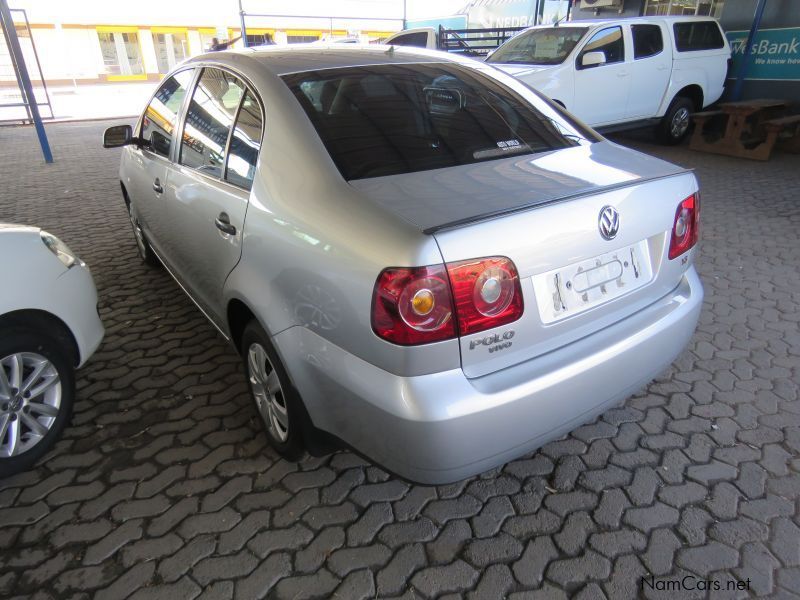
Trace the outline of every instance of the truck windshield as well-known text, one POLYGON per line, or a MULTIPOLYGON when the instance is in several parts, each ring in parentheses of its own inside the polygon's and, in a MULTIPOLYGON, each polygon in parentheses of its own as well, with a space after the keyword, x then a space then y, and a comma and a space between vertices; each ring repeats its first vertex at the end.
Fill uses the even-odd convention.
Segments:
POLYGON ((541 29, 532 29, 515 36, 500 47, 485 61, 488 63, 519 64, 552 65, 561 64, 585 34, 587 27, 552 27, 541 29))
POLYGON ((419 64, 390 64, 328 69, 284 75, 283 79, 304 109, 341 174, 348 180, 428 170, 553 150, 577 145, 587 135, 546 105, 540 111, 532 102, 494 78, 475 69, 452 63, 423 63, 419 64))

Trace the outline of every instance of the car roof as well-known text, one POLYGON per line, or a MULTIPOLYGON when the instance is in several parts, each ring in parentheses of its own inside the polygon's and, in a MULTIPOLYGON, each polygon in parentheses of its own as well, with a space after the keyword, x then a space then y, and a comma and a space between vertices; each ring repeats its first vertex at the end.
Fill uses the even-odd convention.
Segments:
MULTIPOLYGON (((705 16, 659 16, 656 15, 652 16, 631 17, 609 18, 583 19, 565 22, 561 22, 557 27, 573 27, 584 26, 588 27, 597 25, 614 24, 622 22, 633 24, 660 22, 672 23, 677 22, 702 21, 716 21, 715 17, 705 16)), ((552 24, 543 24, 530 28, 550 28, 555 26, 552 24)))
POLYGON ((463 63, 472 61, 441 52, 409 47, 369 44, 332 44, 328 45, 308 44, 296 44, 296 45, 250 48, 200 55, 187 62, 201 61, 212 57, 216 60, 232 59, 237 55, 245 55, 255 60, 278 76, 295 73, 326 69, 384 64, 440 63, 445 62, 463 63))

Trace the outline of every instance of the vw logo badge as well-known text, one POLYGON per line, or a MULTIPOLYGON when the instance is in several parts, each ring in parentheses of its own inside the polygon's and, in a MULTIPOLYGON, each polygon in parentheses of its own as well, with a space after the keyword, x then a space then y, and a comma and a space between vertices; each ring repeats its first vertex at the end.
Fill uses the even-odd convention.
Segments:
POLYGON ((602 207, 599 216, 599 230, 603 238, 607 240, 611 240, 617 235, 620 224, 620 219, 619 214, 615 208, 609 205, 602 207))

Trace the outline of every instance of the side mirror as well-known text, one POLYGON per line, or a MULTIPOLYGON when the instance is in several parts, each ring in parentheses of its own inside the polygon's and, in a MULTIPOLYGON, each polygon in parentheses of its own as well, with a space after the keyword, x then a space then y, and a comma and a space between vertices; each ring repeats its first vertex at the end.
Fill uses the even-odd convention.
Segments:
POLYGON ((121 147, 135 142, 132 134, 132 127, 129 125, 116 125, 106 129, 103 136, 103 148, 112 148, 121 147))
POLYGON ((581 58, 581 66, 584 68, 592 67, 604 64, 606 63, 606 57, 604 51, 590 51, 583 54, 581 58))
POLYGON ((169 156, 171 143, 170 138, 157 131, 153 131, 151 134, 150 143, 150 149, 156 153, 165 156, 169 156))

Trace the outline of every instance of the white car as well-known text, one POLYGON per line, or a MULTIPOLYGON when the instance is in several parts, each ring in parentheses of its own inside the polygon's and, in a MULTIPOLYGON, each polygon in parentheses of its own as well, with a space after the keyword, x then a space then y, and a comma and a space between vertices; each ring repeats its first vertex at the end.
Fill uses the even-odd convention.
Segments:
POLYGON ((717 21, 708 17, 642 17, 613 20, 574 21, 562 25, 533 27, 509 40, 488 57, 486 62, 514 76, 564 107, 590 126, 598 128, 618 128, 643 125, 649 122, 657 123, 657 134, 663 143, 676 144, 687 134, 691 114, 718 100, 722 94, 731 54, 730 47, 717 21))
POLYGON ((38 228, 0 223, 0 255, 12 259, 4 261, 4 281, 15 283, 5 287, 0 297, 0 478, 30 467, 53 446, 70 418, 75 391, 75 369, 85 363, 101 342, 104 332, 97 310, 97 296, 93 279, 86 265, 58 238, 38 228))

